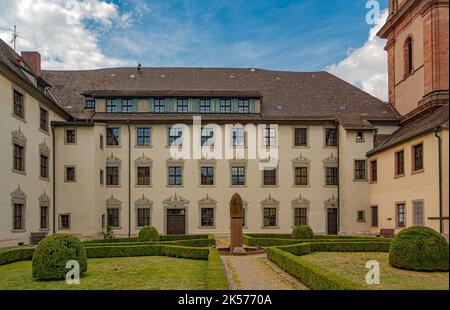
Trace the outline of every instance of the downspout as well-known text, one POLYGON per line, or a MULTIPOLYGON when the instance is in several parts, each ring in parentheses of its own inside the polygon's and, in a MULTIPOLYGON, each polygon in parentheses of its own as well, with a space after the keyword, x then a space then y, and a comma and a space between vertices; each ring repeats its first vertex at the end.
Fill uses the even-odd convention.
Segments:
POLYGON ((335 120, 336 129, 337 133, 337 147, 338 167, 338 182, 337 199, 338 203, 337 208, 337 233, 339 236, 340 228, 340 222, 341 224, 340 217, 340 177, 341 173, 340 164, 340 138, 339 121, 337 120, 335 120))
POLYGON ((130 123, 128 120, 128 126, 127 124, 128 130, 128 236, 130 239, 131 235, 131 136, 130 127, 130 123))
POLYGON ((439 228, 440 234, 443 234, 444 229, 443 226, 443 216, 442 195, 442 139, 440 135, 438 134, 441 129, 441 126, 438 126, 434 128, 435 136, 438 140, 438 167, 439 171, 438 175, 439 185, 438 191, 439 195, 439 228))
POLYGON ((56 158, 55 137, 55 133, 53 125, 51 125, 52 133, 52 147, 53 151, 52 162, 52 185, 53 191, 52 195, 53 207, 52 212, 53 216, 52 221, 52 230, 54 235, 56 232, 56 181, 56 175, 55 168, 56 158))

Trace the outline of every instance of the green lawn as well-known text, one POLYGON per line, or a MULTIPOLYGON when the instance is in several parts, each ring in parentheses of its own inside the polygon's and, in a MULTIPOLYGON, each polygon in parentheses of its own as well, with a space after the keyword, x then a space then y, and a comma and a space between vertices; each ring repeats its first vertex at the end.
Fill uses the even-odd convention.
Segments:
POLYGON ((370 289, 393 290, 449 290, 449 272, 419 272, 403 270, 389 266, 388 253, 352 253, 316 252, 301 257, 302 258, 323 268, 336 273, 350 280, 364 285, 370 289), (367 285, 365 281, 365 275, 370 270, 365 268, 365 263, 370 260, 377 260, 380 264, 380 285, 367 285))
POLYGON ((122 290, 156 290, 160 289, 175 290, 201 290, 206 288, 206 279, 207 261, 201 260, 182 259, 167 257, 153 257, 146 257, 110 258, 88 259, 88 270, 82 277, 79 285, 68 285, 63 281, 33 281, 32 277, 31 262, 26 261, 0 266, 0 290, 24 289, 67 290, 75 289, 122 290))

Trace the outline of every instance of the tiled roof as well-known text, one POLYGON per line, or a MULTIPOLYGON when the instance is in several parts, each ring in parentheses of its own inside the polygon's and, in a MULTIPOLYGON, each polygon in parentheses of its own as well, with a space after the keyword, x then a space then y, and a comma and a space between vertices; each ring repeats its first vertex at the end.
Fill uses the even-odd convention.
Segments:
POLYGON ((449 109, 448 104, 441 107, 437 110, 431 110, 427 113, 424 113, 414 120, 409 122, 402 126, 385 140, 384 142, 380 144, 372 150, 367 153, 368 156, 370 156, 411 139, 423 134, 427 133, 431 131, 438 126, 441 126, 448 122, 449 118, 449 109))
MULTIPOLYGON (((43 71, 43 77, 53 86, 52 90, 59 102, 63 103, 67 110, 81 118, 87 118, 91 115, 82 113, 85 102, 82 94, 89 93, 114 96, 119 94, 140 95, 175 96, 177 94, 191 94, 201 96, 223 96, 227 94, 235 96, 252 96, 259 95, 262 99, 261 118, 266 120, 279 119, 345 119, 346 126, 368 126, 365 120, 398 120, 399 114, 392 106, 362 91, 356 87, 326 72, 286 72, 255 69, 215 68, 142 68, 138 76, 136 68, 113 68, 83 71, 43 71)), ((107 116, 94 116, 95 119, 107 116)))

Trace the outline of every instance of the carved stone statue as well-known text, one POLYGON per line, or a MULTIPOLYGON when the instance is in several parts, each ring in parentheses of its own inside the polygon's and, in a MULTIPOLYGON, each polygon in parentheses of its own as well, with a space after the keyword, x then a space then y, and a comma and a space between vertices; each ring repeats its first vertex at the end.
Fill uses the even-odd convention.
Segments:
POLYGON ((235 193, 232 197, 230 203, 230 253, 244 253, 245 251, 243 247, 243 221, 244 215, 242 199, 238 193, 235 193))

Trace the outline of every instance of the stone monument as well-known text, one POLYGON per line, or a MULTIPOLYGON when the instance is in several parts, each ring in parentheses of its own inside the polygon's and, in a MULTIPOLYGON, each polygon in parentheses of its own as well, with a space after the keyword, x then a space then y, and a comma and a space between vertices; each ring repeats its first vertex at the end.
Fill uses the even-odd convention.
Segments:
POLYGON ((232 197, 230 203, 230 247, 229 249, 231 253, 245 253, 245 250, 243 246, 243 221, 244 215, 242 199, 238 193, 235 193, 232 197))

